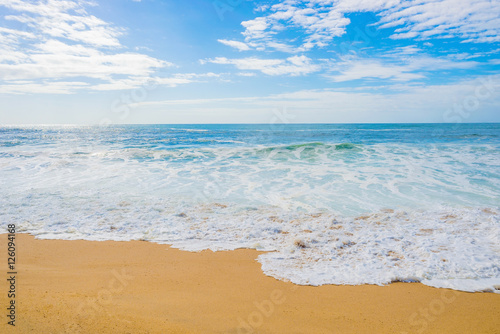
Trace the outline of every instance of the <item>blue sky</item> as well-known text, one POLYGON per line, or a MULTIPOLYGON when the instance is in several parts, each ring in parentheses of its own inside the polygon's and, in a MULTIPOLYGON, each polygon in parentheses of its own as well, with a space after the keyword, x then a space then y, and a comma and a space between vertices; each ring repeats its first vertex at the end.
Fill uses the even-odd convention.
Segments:
POLYGON ((473 0, 413 1, 377 0, 320 0, 258 1, 236 0, 118 0, 96 1, 44 0, 38 1, 0 0, 0 124, 55 124, 162 123, 252 123, 285 122, 361 123, 368 122, 500 122, 500 1, 473 0))

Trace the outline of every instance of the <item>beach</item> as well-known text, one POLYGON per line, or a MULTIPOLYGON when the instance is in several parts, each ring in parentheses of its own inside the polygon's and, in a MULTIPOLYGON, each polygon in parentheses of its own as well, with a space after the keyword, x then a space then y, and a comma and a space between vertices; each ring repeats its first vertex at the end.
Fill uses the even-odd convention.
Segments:
MULTIPOLYGON (((352 286, 323 285, 318 287, 293 285, 264 275, 256 258, 261 252, 246 249, 218 252, 207 251, 187 252, 144 241, 106 242, 72 240, 38 240, 27 234, 16 234, 17 265, 16 328, 6 324, 5 317, 1 327, 1 333, 333 333, 500 333, 500 295, 493 293, 471 293, 429 287, 418 283, 395 283, 385 286, 364 285, 352 286)), ((1 284, 1 305, 8 305, 6 279, 1 284)), ((7 249, 7 234, 1 234, 0 249, 7 249)))

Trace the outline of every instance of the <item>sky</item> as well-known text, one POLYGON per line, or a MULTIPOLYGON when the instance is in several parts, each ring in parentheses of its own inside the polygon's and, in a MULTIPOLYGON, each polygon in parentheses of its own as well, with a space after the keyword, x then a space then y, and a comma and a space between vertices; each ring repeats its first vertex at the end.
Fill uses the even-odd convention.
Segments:
POLYGON ((112 0, 100 1, 78 0, 0 0, 0 124, 6 124, 237 123, 439 123, 500 122, 500 0, 302 0, 249 1, 245 0, 112 0))

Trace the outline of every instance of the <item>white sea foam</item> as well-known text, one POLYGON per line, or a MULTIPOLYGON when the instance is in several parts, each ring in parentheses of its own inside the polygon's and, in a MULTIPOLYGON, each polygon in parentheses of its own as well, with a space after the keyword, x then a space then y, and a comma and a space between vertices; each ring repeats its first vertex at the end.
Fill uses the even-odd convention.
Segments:
POLYGON ((357 217, 340 217, 326 212, 306 213, 292 213, 273 206, 253 207, 215 203, 194 206, 184 203, 175 203, 167 199, 151 201, 153 198, 116 198, 107 202, 92 196, 96 194, 81 194, 78 199, 66 197, 60 193, 27 197, 22 207, 11 206, 1 217, 4 221, 20 221, 18 230, 31 233, 43 239, 132 240, 143 240, 170 245, 187 251, 212 250, 230 250, 240 248, 253 248, 272 252, 258 256, 264 273, 276 278, 306 285, 339 284, 386 284, 396 281, 418 281, 430 286, 443 287, 466 291, 497 291, 500 284, 500 208, 467 209, 445 208, 429 211, 396 211, 388 210, 357 217), (20 220, 20 212, 25 219, 20 220))

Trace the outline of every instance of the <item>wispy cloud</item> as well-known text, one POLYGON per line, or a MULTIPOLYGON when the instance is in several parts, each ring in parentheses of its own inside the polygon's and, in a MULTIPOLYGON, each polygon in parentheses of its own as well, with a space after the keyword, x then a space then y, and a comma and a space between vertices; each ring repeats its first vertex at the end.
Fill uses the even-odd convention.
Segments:
POLYGON ((413 85, 401 84, 386 93, 381 93, 377 87, 365 87, 334 89, 320 89, 302 90, 264 96, 200 99, 171 100, 139 102, 133 106, 137 108, 158 108, 163 111, 166 106, 171 110, 194 110, 198 112, 200 122, 223 122, 233 115, 235 109, 247 111, 246 115, 252 115, 248 122, 261 122, 266 120, 268 115, 263 112, 272 108, 282 108, 286 106, 296 117, 294 122, 419 122, 423 119, 432 122, 450 122, 450 117, 455 116, 454 105, 459 105, 464 102, 464 97, 475 96, 478 90, 489 98, 480 101, 481 108, 467 111, 469 121, 484 119, 486 114, 493 115, 497 112, 497 107, 500 102, 500 97, 492 92, 500 90, 500 76, 496 75, 485 78, 480 76, 449 84, 421 85, 413 85))
POLYGON ((97 83, 82 82, 62 80, 57 81, 53 80, 11 80, 0 86, 0 93, 17 94, 71 94, 78 90, 85 89, 96 91, 129 90, 144 86, 148 86, 152 82, 156 85, 168 87, 176 87, 180 85, 196 82, 202 82, 216 78, 220 78, 222 75, 209 72, 197 74, 193 73, 177 74, 167 77, 127 76, 126 78, 118 79, 111 78, 111 79, 97 83))
POLYGON ((416 54, 419 50, 413 47, 404 47, 400 48, 396 48, 386 53, 379 54, 377 57, 366 58, 362 57, 352 57, 348 59, 341 59, 330 63, 329 72, 334 74, 325 75, 336 82, 340 82, 361 79, 381 79, 393 81, 408 81, 422 79, 434 72, 449 70, 459 70, 472 69, 478 67, 480 63, 473 61, 467 61, 455 60, 451 58, 439 57, 432 57, 423 53, 416 54))
POLYGON ((236 66, 240 70, 255 70, 271 76, 282 75, 298 76, 307 74, 318 71, 320 70, 320 66, 312 63, 310 58, 303 55, 301 56, 294 56, 283 59, 266 59, 251 57, 236 59, 229 59, 225 57, 218 57, 211 59, 203 60, 202 63, 210 63, 236 66))
POLYGON ((41 82, 28 81, 14 80, 4 84, 0 85, 0 93, 17 94, 69 94, 75 91, 81 89, 86 88, 90 85, 85 82, 59 81, 39 81, 41 82))
POLYGON ((360 60, 347 62, 337 66, 339 74, 330 76, 331 80, 338 82, 354 80, 366 78, 389 79, 397 81, 406 81, 424 78, 423 74, 411 73, 414 69, 403 66, 391 64, 385 64, 379 61, 364 59, 366 60, 360 60))
POLYGON ((223 44, 237 49, 240 51, 245 51, 250 50, 250 47, 245 43, 237 41, 220 39, 217 41, 223 44))

